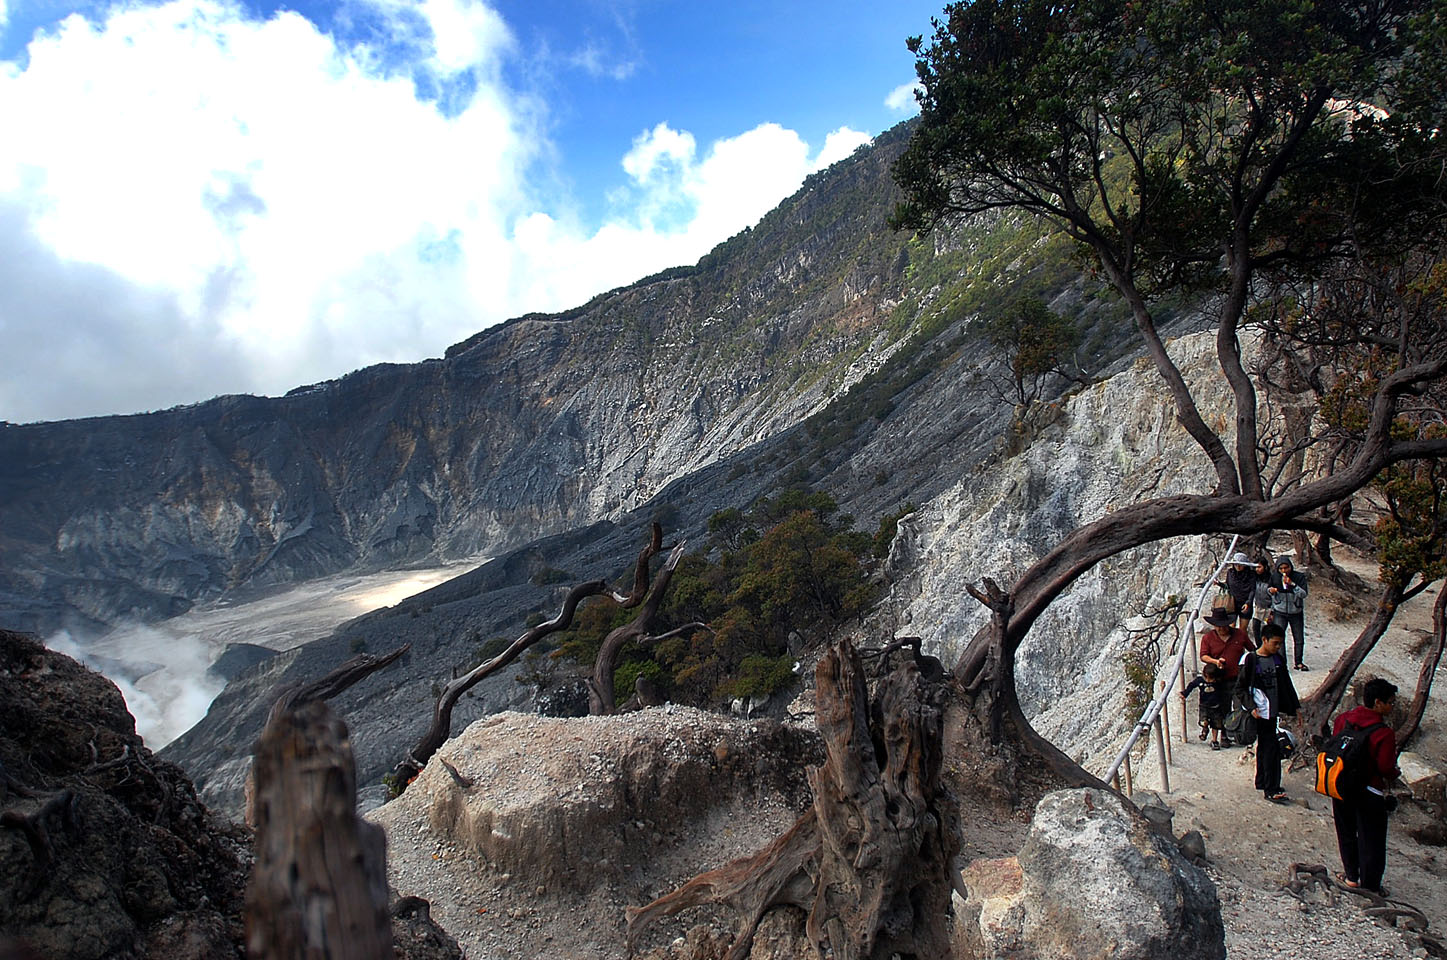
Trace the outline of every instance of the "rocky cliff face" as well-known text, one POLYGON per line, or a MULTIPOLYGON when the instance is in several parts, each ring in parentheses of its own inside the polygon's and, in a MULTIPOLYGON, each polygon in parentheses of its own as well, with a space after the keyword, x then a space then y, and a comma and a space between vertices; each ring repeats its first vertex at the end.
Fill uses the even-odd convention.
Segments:
POLYGON ((0 803, 6 808, 4 829, 0 831, 0 931, 23 941, 42 956, 74 958, 146 957, 205 960, 242 956, 242 899, 250 855, 249 833, 210 816, 179 768, 153 756, 136 735, 119 690, 103 677, 21 635, 0 630, 0 702, 6 704, 0 728, 0 803))
POLYGON ((490 553, 624 512, 647 501, 671 482, 792 426, 882 361, 910 325, 890 318, 906 282, 907 242, 883 225, 894 196, 887 170, 907 131, 900 129, 817 177, 754 228, 723 244, 696 266, 672 270, 560 315, 523 317, 476 335, 437 361, 374 367, 277 398, 235 396, 152 414, 0 427, 0 624, 39 631, 71 622, 161 618, 236 586, 284 583, 345 569, 376 569, 423 560, 490 553))
MULTIPOLYGON (((1208 462, 1176 422, 1168 391, 1148 361, 1137 361, 1112 377, 1033 415, 1021 428, 1021 453, 998 457, 903 521, 891 561, 900 577, 881 614, 898 632, 918 634, 949 664, 987 619, 985 609, 964 590, 966 585, 990 575, 1004 584, 1046 553, 1068 532, 1122 504, 1155 496, 1210 490, 1214 476, 1208 462)), ((1221 555, 1228 538, 1184 537, 1131 550, 1095 566, 1044 613, 1019 651, 1016 677, 1023 707, 1043 734, 1095 770, 1110 762, 1133 718, 1123 715, 1125 684, 1121 656, 1134 641, 1127 623, 1174 594, 1194 602, 1221 555)), ((1171 342, 1170 352, 1207 411, 1225 397, 1225 387, 1213 373, 1214 344, 1208 335, 1194 334, 1171 342)))

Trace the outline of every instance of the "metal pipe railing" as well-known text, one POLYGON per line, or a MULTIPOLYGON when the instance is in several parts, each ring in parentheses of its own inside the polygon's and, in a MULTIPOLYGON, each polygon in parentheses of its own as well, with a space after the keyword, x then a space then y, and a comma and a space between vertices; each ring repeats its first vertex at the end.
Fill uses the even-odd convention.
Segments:
MULTIPOLYGON (((1150 702, 1136 724, 1125 744, 1101 779, 1108 782, 1112 781, 1123 764, 1128 764, 1128 755, 1141 736, 1155 724, 1174 685, 1177 676, 1183 676, 1185 658, 1188 649, 1195 650, 1195 625, 1208 596, 1235 551, 1240 536, 1234 536, 1225 553, 1225 557, 1204 585, 1196 606, 1187 626, 1186 640, 1180 646, 1175 663, 1168 672, 1169 681, 1164 683, 1157 697, 1150 702)), ((1161 771, 1164 791, 1170 793, 1168 777, 1165 767, 1164 738, 1157 742, 1161 755, 1161 771)), ((1127 791, 1131 789, 1131 776, 1127 773, 1127 791)))

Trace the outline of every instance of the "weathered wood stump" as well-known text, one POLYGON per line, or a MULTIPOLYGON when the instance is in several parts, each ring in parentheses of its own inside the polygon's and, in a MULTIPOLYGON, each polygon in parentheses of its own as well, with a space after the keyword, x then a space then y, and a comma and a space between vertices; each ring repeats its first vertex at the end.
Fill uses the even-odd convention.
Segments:
POLYGON ((762 851, 699 876, 648 906, 628 909, 629 948, 658 919, 707 902, 727 906, 739 917, 735 938, 726 956, 731 960, 747 958, 758 925, 770 908, 790 904, 807 912, 806 933, 819 956, 850 960, 884 960, 892 955, 939 959, 949 956, 951 869, 959 844, 954 803, 940 782, 945 684, 924 680, 914 659, 905 656, 878 682, 872 703, 858 655, 846 639, 827 652, 816 671, 817 726, 826 746, 826 763, 808 771, 814 804, 787 832, 762 851))
POLYGON ((355 764, 345 724, 319 699, 274 712, 257 744, 253 767, 255 790, 255 862, 246 898, 246 942, 250 960, 392 960, 393 950, 386 878, 384 831, 357 816, 355 764))

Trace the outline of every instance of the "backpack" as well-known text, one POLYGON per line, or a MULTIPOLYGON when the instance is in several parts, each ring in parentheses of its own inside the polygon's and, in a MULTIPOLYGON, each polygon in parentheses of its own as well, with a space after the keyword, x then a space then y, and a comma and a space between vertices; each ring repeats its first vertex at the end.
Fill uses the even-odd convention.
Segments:
POLYGON ((1256 738, 1256 721, 1249 710, 1238 706, 1229 713, 1223 724, 1223 730, 1231 741, 1243 746, 1253 743, 1256 738))
POLYGON ((1368 742, 1372 733, 1387 724, 1380 722, 1359 728, 1348 723, 1341 732, 1327 739, 1317 755, 1316 792, 1338 800, 1352 800, 1361 793, 1369 782, 1372 772, 1368 748, 1368 742))

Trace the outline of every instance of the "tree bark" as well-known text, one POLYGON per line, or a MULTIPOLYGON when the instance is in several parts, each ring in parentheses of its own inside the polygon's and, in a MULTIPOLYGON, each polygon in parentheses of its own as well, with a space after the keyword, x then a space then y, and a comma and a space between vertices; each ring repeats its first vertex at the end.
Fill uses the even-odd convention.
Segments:
POLYGON ((946 684, 925 682, 913 658, 905 658, 880 681, 871 704, 860 658, 846 639, 827 651, 816 671, 817 724, 826 748, 826 763, 808 771, 814 804, 785 834, 759 853, 701 875, 645 907, 628 909, 629 949, 657 919, 709 902, 731 908, 739 920, 727 960, 747 958, 758 923, 772 906, 793 905, 807 912, 806 932, 818 955, 848 960, 883 960, 894 955, 928 959, 949 957, 949 909, 953 860, 959 846, 954 801, 940 785, 946 684))
MULTIPOLYGON (((683 543, 679 543, 674 548, 662 567, 637 616, 628 623, 617 627, 606 636, 595 659, 592 675, 588 681, 590 714, 595 716, 608 715, 616 712, 616 695, 614 687, 614 673, 619 654, 629 641, 647 641, 672 576, 683 554, 683 543)), ((646 579, 647 569, 645 565, 640 572, 646 579)))
POLYGON ((258 743, 254 760, 256 811, 255 861, 246 897, 246 941, 249 960, 391 960, 393 953, 385 862, 385 836, 382 829, 357 817, 355 767, 346 727, 321 700, 314 700, 272 714, 258 743))
POLYGON ((1328 735, 1331 716, 1337 710, 1356 672, 1388 628, 1402 599, 1401 587, 1389 584, 1383 588, 1372 617, 1356 639, 1337 659, 1315 692, 1301 700, 1297 724, 1308 737, 1328 735))
POLYGON ((1412 701, 1408 709, 1407 718, 1397 732, 1397 742, 1399 750, 1405 749, 1409 741, 1417 734, 1428 703, 1435 674, 1447 644, 1447 583, 1439 589, 1433 612, 1433 625, 1434 635, 1432 645, 1425 653, 1412 701))

